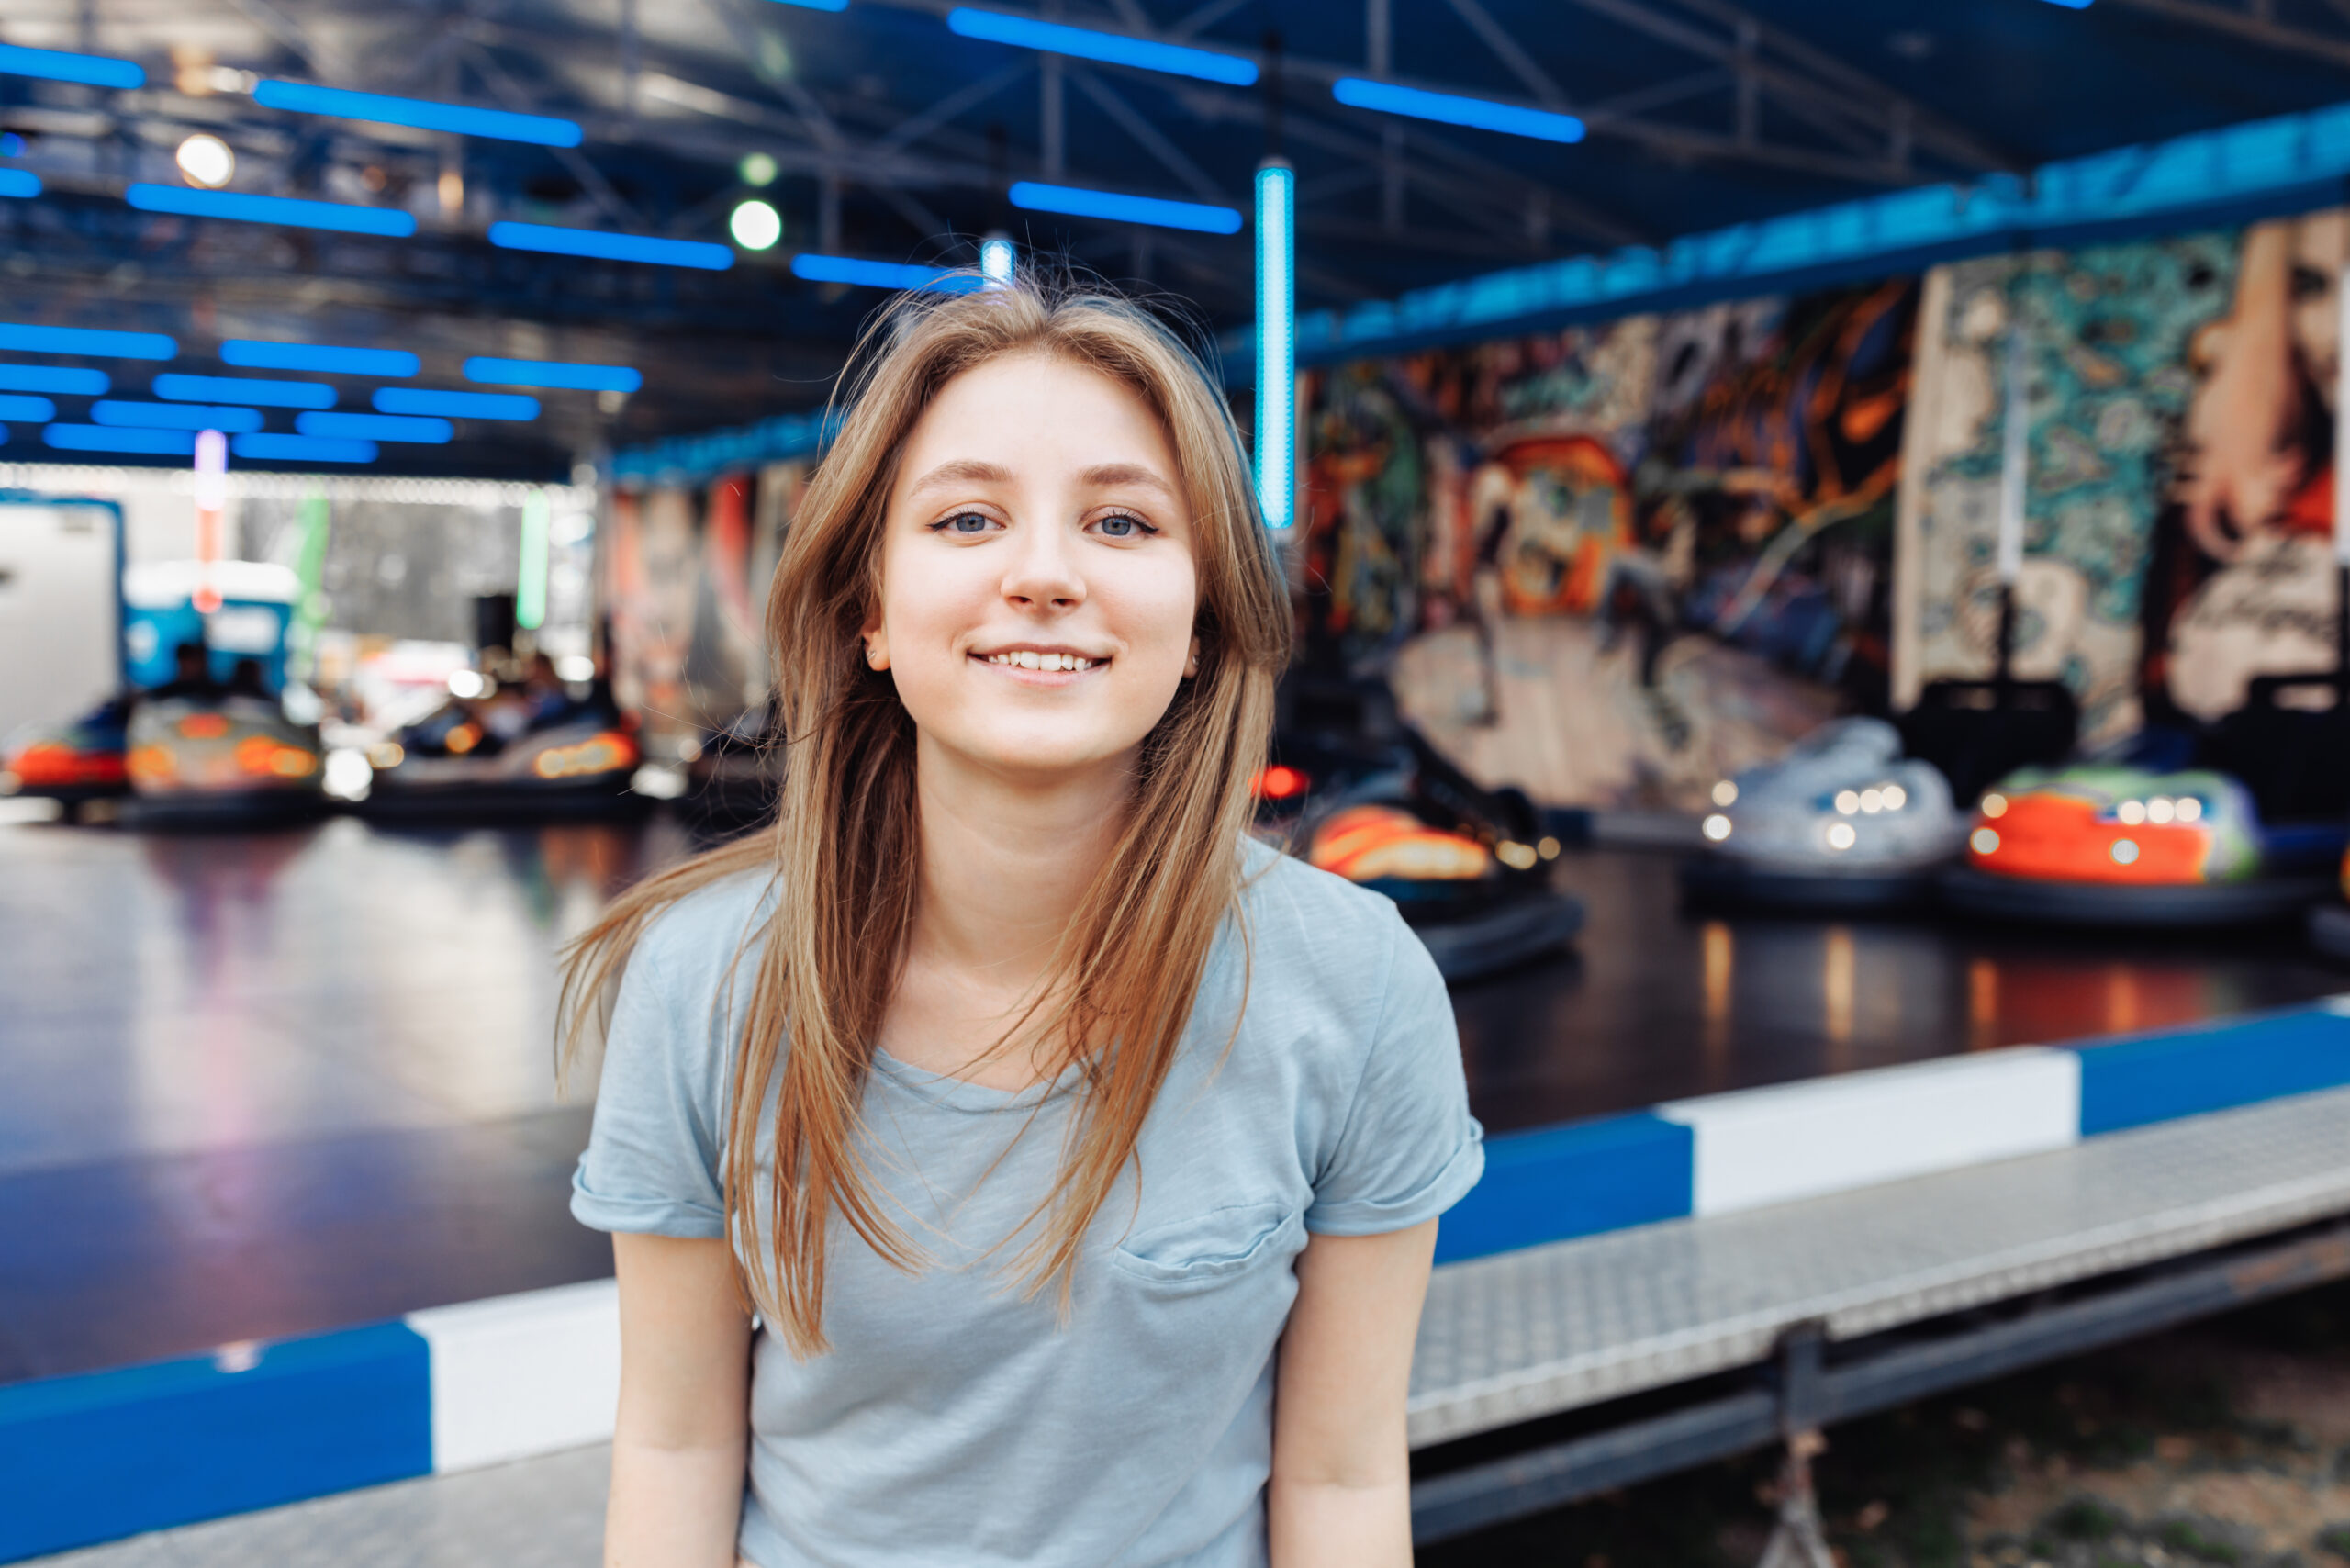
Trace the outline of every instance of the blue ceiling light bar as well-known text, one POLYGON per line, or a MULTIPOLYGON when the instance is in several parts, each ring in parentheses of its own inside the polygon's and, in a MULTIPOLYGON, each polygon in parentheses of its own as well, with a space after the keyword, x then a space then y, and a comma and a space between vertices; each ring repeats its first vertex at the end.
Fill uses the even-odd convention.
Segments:
POLYGON ((19 169, 0 169, 0 197, 29 199, 39 196, 43 188, 41 181, 30 172, 19 169))
POLYGON ((196 432, 188 431, 104 427, 96 425, 53 423, 42 428, 43 443, 57 450, 135 454, 151 455, 193 456, 196 432))
POLYGON ((0 44, 0 74, 23 76, 118 89, 135 89, 144 84, 146 79, 142 67, 126 60, 0 44))
POLYGON ((26 394, 0 394, 0 422, 45 423, 55 418, 55 404, 46 397, 26 394))
POLYGON ((1294 171, 1285 163, 1270 160, 1256 174, 1257 363, 1255 453, 1259 501, 1267 527, 1285 530, 1295 521, 1297 405, 1294 281, 1294 171))
POLYGON ((469 392, 387 386, 373 393, 372 403, 379 412, 395 415, 524 421, 538 419, 542 409, 538 399, 525 395, 469 392))
POLYGON ((405 210, 221 190, 211 190, 140 183, 129 185, 124 199, 137 210, 185 216, 400 238, 415 233, 415 218, 405 210))
POLYGON ((266 78, 252 90, 254 102, 274 109, 554 147, 576 147, 582 142, 581 127, 569 119, 380 95, 266 78))
POLYGON ((1369 79, 1349 77, 1337 80, 1332 86, 1332 95, 1338 103, 1367 110, 1561 143, 1580 142, 1587 133, 1583 120, 1572 115, 1463 95, 1422 90, 1369 79))
POLYGON ((220 345, 219 357, 224 363, 236 367, 397 378, 412 376, 421 368, 419 357, 408 351, 253 340, 227 340, 220 345))
POLYGON ((2068 9, 2082 10, 2087 9, 2092 4, 2092 0, 2048 0, 2048 2, 2068 9))
POLYGON ((355 464, 374 462, 379 454, 373 441, 341 439, 269 432, 237 435, 230 443, 233 454, 243 459, 270 462, 355 464))
POLYGON ((1211 50, 1132 37, 969 6, 958 6, 947 12, 947 26, 959 36, 1076 58, 1238 86, 1253 85, 1259 79, 1259 67, 1248 59, 1211 50))
POLYGON ((258 409, 181 403, 152 403, 131 400, 103 399, 91 405, 91 421, 103 426, 194 431, 213 430, 232 432, 259 431, 263 420, 258 409))
POLYGON ((797 7, 835 13, 846 11, 850 0, 778 0, 778 2, 797 7))
POLYGON ((806 281, 895 290, 950 293, 972 293, 985 286, 985 279, 966 274, 927 266, 803 252, 794 256, 790 265, 794 275, 806 281))
POLYGON ((722 244, 507 221, 492 223, 487 234, 493 246, 520 251, 715 271, 730 270, 736 259, 731 247, 722 244))
POLYGON ((643 386, 640 372, 626 366, 481 357, 473 357, 463 363, 464 379, 477 383, 571 390, 610 391, 632 394, 643 386))
POLYGON ((176 341, 163 334, 0 322, 0 351, 159 360, 170 360, 178 354, 176 341))
POLYGON ((264 407, 320 409, 332 408, 338 398, 335 388, 324 383, 214 376, 169 373, 154 376, 150 388, 157 398, 178 402, 210 402, 227 400, 264 407))
POLYGON ((1023 181, 1012 184, 1007 196, 1013 206, 1024 209, 1208 233, 1233 234, 1240 230, 1244 219, 1238 209, 1215 205, 1174 200, 1023 181))
POLYGON ((297 429, 305 436, 432 444, 445 444, 453 439, 453 428, 446 419, 372 413, 339 412, 306 412, 297 417, 297 429))
POLYGON ((109 390, 111 381, 105 372, 80 368, 0 363, 0 390, 73 396, 101 396, 109 390))

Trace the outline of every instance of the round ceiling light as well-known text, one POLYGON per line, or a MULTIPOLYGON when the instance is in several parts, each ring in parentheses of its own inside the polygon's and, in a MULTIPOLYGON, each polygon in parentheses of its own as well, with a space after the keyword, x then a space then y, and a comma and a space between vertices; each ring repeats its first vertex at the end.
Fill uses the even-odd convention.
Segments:
POLYGON ((783 237, 783 218, 774 207, 763 200, 744 200, 734 207, 729 220, 729 231, 735 242, 745 250, 765 251, 773 247, 783 237))
POLYGON ((771 155, 763 151, 754 151, 744 156, 738 163, 738 175, 744 185, 755 187, 764 187, 773 183, 780 173, 778 161, 771 155))
POLYGON ((231 149, 220 138, 206 133, 189 135, 179 145, 175 153, 175 162, 184 177, 192 185, 207 189, 218 189, 228 185, 234 174, 235 157, 231 149))

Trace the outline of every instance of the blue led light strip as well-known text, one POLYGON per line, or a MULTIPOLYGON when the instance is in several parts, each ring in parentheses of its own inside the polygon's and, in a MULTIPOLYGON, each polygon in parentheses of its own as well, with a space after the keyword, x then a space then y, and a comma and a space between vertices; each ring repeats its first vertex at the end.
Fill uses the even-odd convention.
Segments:
POLYGON ((89 413, 92 422, 103 426, 187 431, 218 430, 228 433, 259 431, 263 420, 258 409, 179 403, 158 403, 109 399, 94 403, 89 413))
POLYGON ((442 444, 453 440, 453 428, 446 419, 373 413, 337 412, 306 412, 297 417, 297 429, 305 436, 413 443, 442 444))
POLYGON ((0 393, 0 421, 29 423, 46 423, 55 417, 55 404, 47 397, 27 394, 0 393))
POLYGON ((1238 86, 1253 85, 1259 78, 1258 65, 1247 59, 1216 51, 1130 37, 974 7, 957 6, 947 13, 949 29, 964 37, 1046 52, 1238 86))
POLYGON ((1237 233, 1242 226, 1242 214, 1237 209, 1220 206, 1020 181, 1012 184, 1007 196, 1013 206, 1023 208, 1119 222, 1222 234, 1237 233))
POLYGON ((382 414, 524 421, 538 419, 542 408, 537 398, 519 394, 483 393, 403 387, 384 387, 372 394, 373 406, 382 414))
POLYGON ((335 388, 324 383, 201 375, 169 373, 154 376, 151 388, 156 398, 181 402, 230 401, 265 407, 320 409, 332 408, 338 398, 335 388))
POLYGON ((417 355, 407 351, 386 349, 288 342, 261 340, 225 340, 218 354, 224 363, 237 367, 399 378, 415 375, 421 365, 417 355))
POLYGON ((54 423, 42 428, 44 444, 58 450, 108 452, 158 455, 192 456, 195 449, 196 431, 129 428, 114 428, 85 424, 54 423))
POLYGON ((378 454, 375 442, 367 440, 349 440, 270 432, 241 434, 232 439, 231 449, 237 456, 250 460, 295 463, 311 462, 356 464, 375 461, 378 454))
POLYGON ((0 363, 0 390, 73 396, 102 396, 109 390, 112 382, 106 373, 93 369, 0 363))
POLYGON ((125 200, 136 209, 185 216, 393 237, 413 235, 416 226, 413 216, 403 210, 219 190, 204 190, 149 184, 131 184, 125 192, 125 200))
POLYGON ((1563 143, 1580 142, 1585 137, 1585 124, 1575 116, 1453 94, 1427 91, 1363 78, 1342 78, 1332 84, 1332 95, 1338 103, 1367 110, 1563 143))
POLYGON ((581 127, 567 119, 345 90, 308 84, 265 78, 252 89, 254 102, 276 109, 554 147, 576 147, 582 141, 581 127))
POLYGON ((793 257, 790 267, 794 275, 807 281, 841 284, 886 289, 950 293, 974 292, 985 286, 985 278, 933 267, 802 252, 793 257))
POLYGON ((530 252, 716 271, 727 270, 734 264, 735 255, 731 247, 716 243, 505 221, 492 223, 487 236, 495 247, 530 252))
POLYGON ((135 62, 125 60, 0 44, 0 74, 17 75, 119 89, 140 88, 145 82, 144 70, 135 62))
POLYGON ((0 169, 0 197, 16 198, 31 198, 40 195, 43 187, 39 178, 28 171, 18 169, 0 169))
POLYGON ((1259 505, 1269 529, 1287 529, 1295 520, 1295 442, 1297 411, 1294 317, 1294 172, 1283 162, 1269 162, 1256 175, 1256 241, 1258 313, 1255 458, 1259 505))
POLYGON ((464 377, 476 383, 559 389, 633 393, 643 386, 641 373, 628 366, 483 357, 472 357, 463 364, 464 377))
POLYGON ((0 351, 162 360, 175 358, 179 350, 173 339, 163 334, 0 322, 0 351))

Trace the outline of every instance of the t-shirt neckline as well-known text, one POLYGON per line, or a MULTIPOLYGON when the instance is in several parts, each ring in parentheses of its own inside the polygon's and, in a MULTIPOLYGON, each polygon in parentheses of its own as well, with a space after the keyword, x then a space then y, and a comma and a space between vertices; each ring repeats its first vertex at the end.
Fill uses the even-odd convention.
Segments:
POLYGON ((907 1092, 947 1109, 974 1113, 988 1113, 1027 1108, 1070 1092, 1082 1081, 1082 1067, 1073 1062, 1050 1080, 1042 1080, 1018 1090, 1004 1090, 913 1066, 877 1047, 872 1060, 876 1071, 907 1092))

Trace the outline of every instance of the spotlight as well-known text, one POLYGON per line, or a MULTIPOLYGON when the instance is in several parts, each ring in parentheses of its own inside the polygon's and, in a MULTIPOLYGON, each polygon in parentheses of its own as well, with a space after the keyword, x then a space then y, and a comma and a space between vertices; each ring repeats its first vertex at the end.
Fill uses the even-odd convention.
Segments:
POLYGON ((773 206, 761 199, 747 199, 733 207, 729 221, 729 231, 736 244, 746 250, 759 252, 772 248, 782 237, 784 227, 782 218, 773 206))
POLYGON ((175 163, 189 185, 207 189, 218 189, 226 186, 233 176, 235 166, 235 154, 223 140, 208 133, 196 133, 187 137, 179 145, 175 153, 175 163))
POLYGON ((779 166, 777 160, 769 154, 762 151, 755 151, 743 156, 738 164, 738 176, 742 184, 755 188, 768 186, 779 176, 779 166))

